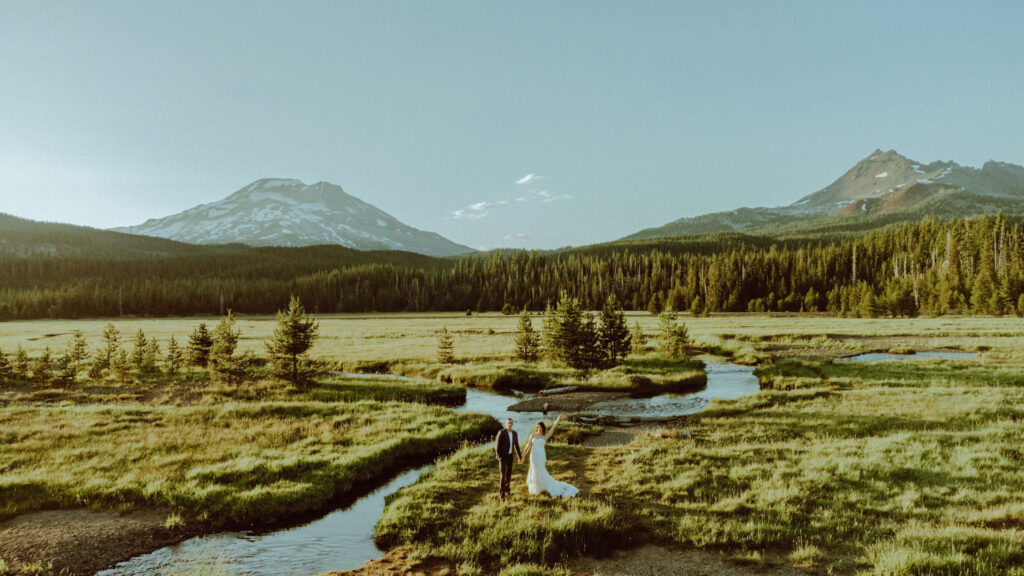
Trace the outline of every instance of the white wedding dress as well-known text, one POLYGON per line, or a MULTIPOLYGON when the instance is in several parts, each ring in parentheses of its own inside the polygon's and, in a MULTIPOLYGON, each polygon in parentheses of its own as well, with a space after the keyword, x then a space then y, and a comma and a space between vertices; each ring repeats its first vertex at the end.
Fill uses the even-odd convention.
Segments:
POLYGON ((530 461, 530 467, 527 477, 527 486, 530 494, 535 495, 545 492, 556 497, 570 498, 576 496, 579 492, 578 488, 566 483, 555 480, 546 470, 545 437, 534 438, 529 457, 530 461))

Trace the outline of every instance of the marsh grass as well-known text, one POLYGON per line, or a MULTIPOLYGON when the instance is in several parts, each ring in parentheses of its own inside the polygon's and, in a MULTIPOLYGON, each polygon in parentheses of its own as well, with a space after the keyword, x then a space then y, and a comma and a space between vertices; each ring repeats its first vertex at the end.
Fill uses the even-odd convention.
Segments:
POLYGON ((527 392, 570 386, 587 391, 623 392, 641 396, 668 393, 683 393, 699 390, 706 386, 706 376, 702 361, 693 358, 669 359, 653 353, 638 357, 629 357, 620 365, 604 370, 578 371, 562 366, 545 363, 527 364, 503 360, 477 360, 454 364, 441 364, 413 361, 392 363, 389 367, 400 374, 500 392, 522 391, 527 392))
POLYGON ((254 380, 236 384, 211 381, 206 371, 188 370, 173 376, 163 374, 125 383, 106 379, 98 381, 84 381, 64 386, 54 385, 42 388, 25 383, 13 383, 0 390, 0 405, 24 403, 35 404, 44 403, 105 404, 143 403, 157 405, 218 404, 228 402, 355 402, 364 400, 410 402, 448 406, 458 406, 465 402, 466 392, 463 386, 421 379, 401 380, 385 377, 373 378, 347 377, 343 375, 326 375, 300 389, 280 381, 257 376, 254 380))
POLYGON ((89 405, 61 406, 8 406, 0 411, 0 462, 5 462, 0 479, 0 518, 35 510, 87 506, 124 509, 146 506, 169 507, 205 521, 233 524, 269 522, 320 509, 357 488, 405 466, 457 448, 463 443, 499 428, 493 417, 473 414, 455 414, 444 408, 393 402, 318 403, 308 402, 227 403, 209 406, 89 405))
MULTIPOLYGON (((403 489, 389 499, 388 505, 377 526, 377 540, 383 547, 406 543, 430 547, 433 553, 456 562, 468 562, 485 567, 503 566, 533 562, 550 565, 569 557, 586 554, 600 555, 631 540, 633 520, 610 504, 594 498, 580 498, 565 500, 526 494, 525 487, 518 484, 509 502, 500 505, 496 500, 497 465, 491 447, 466 448, 445 459, 413 485, 403 489)), ((552 473, 578 484, 582 480, 565 467, 565 463, 584 459, 587 451, 580 447, 552 445, 549 449, 552 473)), ((516 470, 521 484, 526 468, 520 467, 516 470)))
POLYGON ((736 560, 760 566, 783 562, 818 572, 872 575, 1024 575, 1024 471, 1019 464, 1023 458, 1024 366, 975 359, 879 364, 780 362, 768 368, 764 377, 791 384, 792 391, 768 390, 733 401, 718 401, 689 424, 689 435, 675 428, 643 433, 627 447, 551 447, 553 472, 587 487, 579 501, 520 498, 505 506, 496 503, 492 457, 485 450, 464 450, 445 460, 425 480, 402 491, 388 505, 377 531, 384 544, 419 542, 447 556, 491 567, 512 562, 530 562, 549 567, 577 554, 592 554, 647 541, 724 551, 736 560), (508 554, 493 553, 499 536, 514 544, 508 554))
MULTIPOLYGON (((808 346, 855 350, 864 348, 859 340, 882 339, 884 344, 869 343, 868 348, 910 347, 919 350, 942 348, 973 350, 986 345, 997 355, 1024 360, 1024 337, 1017 317, 922 317, 907 319, 840 318, 824 315, 770 314, 713 314, 707 317, 684 317, 693 341, 711 343, 712 338, 756 345, 744 350, 758 354, 767 345, 808 346)), ((517 317, 494 313, 467 315, 456 313, 413 313, 405 314, 317 314, 322 334, 312 350, 312 356, 342 363, 345 367, 413 360, 428 362, 436 357, 436 329, 445 324, 454 334, 457 357, 466 360, 512 359, 517 317)), ((48 347, 55 351, 62 350, 75 330, 81 330, 93 348, 98 345, 103 327, 110 320, 127 336, 141 328, 164 344, 172 334, 182 343, 201 321, 213 326, 220 320, 214 316, 183 318, 137 318, 7 321, 0 336, 0 348, 10 353, 20 345, 33 357, 48 347)), ((276 320, 275 316, 240 316, 237 323, 243 332, 238 352, 252 351, 263 354, 263 342, 271 336, 276 320)), ((644 312, 628 312, 628 324, 638 323, 647 334, 656 334, 659 319, 644 312)))

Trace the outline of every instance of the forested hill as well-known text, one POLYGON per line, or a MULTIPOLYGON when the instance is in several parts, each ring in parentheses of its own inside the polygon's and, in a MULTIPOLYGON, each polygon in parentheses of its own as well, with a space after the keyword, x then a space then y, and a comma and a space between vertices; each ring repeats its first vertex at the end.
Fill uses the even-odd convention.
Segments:
MULTIPOLYGON (((0 319, 97 316, 217 314, 223 305, 241 313, 273 313, 295 295, 314 313, 541 309, 563 290, 595 309, 613 292, 628 308, 657 311, 666 306, 698 313, 726 311, 823 311, 861 315, 966 312, 1002 314, 1024 312, 1024 228, 1020 220, 999 215, 895 225, 867 233, 784 239, 729 234, 610 243, 544 254, 506 251, 443 260, 406 253, 365 253, 337 247, 286 248, 198 247, 172 243, 151 245, 182 248, 161 257, 153 251, 131 258, 102 258, 93 249, 27 256, 20 250, 0 250, 0 319)), ((0 239, 21 235, 0 229, 0 239)), ((66 240, 58 230, 53 240, 59 245, 66 240)), ((121 241, 107 236, 102 242, 121 241)))

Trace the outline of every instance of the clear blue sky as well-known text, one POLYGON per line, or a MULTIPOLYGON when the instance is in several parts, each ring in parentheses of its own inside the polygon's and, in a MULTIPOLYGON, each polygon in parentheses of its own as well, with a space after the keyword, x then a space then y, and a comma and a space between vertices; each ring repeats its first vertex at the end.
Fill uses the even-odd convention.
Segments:
POLYGON ((919 161, 944 159, 977 166, 989 159, 1024 164, 1024 3, 1008 2, 458 2, 0 2, 0 211, 31 218, 106 227, 133 224, 221 198, 259 177, 284 177, 333 182, 410 224, 476 247, 553 247, 609 240, 674 219, 748 205, 783 205, 826 185, 875 148, 893 148, 919 161))

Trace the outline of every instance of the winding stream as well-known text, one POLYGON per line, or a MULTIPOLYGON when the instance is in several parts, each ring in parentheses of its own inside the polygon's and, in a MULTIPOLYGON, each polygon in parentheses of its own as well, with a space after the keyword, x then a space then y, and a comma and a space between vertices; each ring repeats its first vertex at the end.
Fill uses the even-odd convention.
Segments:
POLYGON ((838 362, 881 362, 908 361, 928 359, 961 359, 978 357, 976 352, 920 352, 908 354, 899 354, 884 352, 877 353, 867 353, 835 359, 838 362))
MULTIPOLYGON (((401 473, 386 484, 359 499, 349 507, 337 510, 306 524, 265 533, 243 532, 226 532, 194 538, 123 562, 113 568, 100 572, 96 576, 122 576, 163 573, 173 568, 175 572, 216 566, 233 575, 258 576, 307 575, 336 570, 354 569, 381 555, 374 542, 374 528, 385 507, 385 498, 403 487, 413 484, 431 465, 401 473)), ((757 392, 759 385, 751 367, 725 363, 707 362, 708 382, 704 390, 692 394, 678 395, 669 394, 646 399, 626 399, 602 403, 593 407, 592 412, 644 417, 670 416, 694 413, 702 409, 714 398, 729 399, 757 392)), ((520 438, 527 437, 541 413, 510 412, 506 408, 515 402, 515 398, 471 388, 467 392, 466 403, 455 411, 490 414, 501 422, 511 416, 520 438)))

